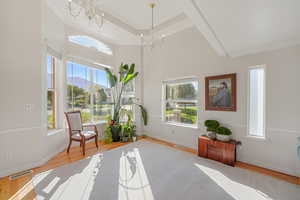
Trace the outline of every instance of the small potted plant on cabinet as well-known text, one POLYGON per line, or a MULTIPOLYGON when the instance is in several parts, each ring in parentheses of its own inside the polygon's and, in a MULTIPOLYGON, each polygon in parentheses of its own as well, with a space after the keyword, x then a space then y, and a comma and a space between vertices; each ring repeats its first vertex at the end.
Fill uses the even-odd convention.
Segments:
POLYGON ((219 122, 215 120, 206 120, 204 124, 207 127, 206 131, 207 129, 207 136, 212 139, 215 139, 216 137, 217 128, 220 126, 219 122))
POLYGON ((217 135, 215 136, 217 136, 217 140, 223 141, 226 142, 230 141, 232 132, 231 131, 231 130, 225 127, 218 127, 216 130, 217 135))

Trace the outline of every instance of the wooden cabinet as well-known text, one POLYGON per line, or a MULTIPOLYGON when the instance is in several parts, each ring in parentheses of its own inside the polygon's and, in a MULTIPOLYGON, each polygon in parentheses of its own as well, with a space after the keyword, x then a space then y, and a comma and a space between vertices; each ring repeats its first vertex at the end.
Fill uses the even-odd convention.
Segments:
POLYGON ((236 157, 236 146, 237 142, 233 140, 229 141, 230 142, 225 142, 214 140, 211 139, 205 136, 200 136, 198 139, 198 156, 218 161, 228 165, 233 166, 235 165, 236 157))

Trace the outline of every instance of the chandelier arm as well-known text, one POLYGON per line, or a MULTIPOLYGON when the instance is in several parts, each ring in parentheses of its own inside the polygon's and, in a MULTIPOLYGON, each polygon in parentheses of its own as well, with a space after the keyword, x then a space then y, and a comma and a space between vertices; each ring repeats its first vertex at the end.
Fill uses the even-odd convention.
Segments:
POLYGON ((69 1, 68 3, 68 7, 70 15, 75 18, 79 16, 80 15, 82 11, 82 7, 81 6, 77 13, 73 14, 75 13, 72 13, 72 1, 69 1))
POLYGON ((102 14, 101 16, 97 16, 95 19, 95 22, 99 29, 101 29, 103 27, 104 23, 104 17, 102 14), (100 21, 99 23, 99 19, 100 17, 100 21))

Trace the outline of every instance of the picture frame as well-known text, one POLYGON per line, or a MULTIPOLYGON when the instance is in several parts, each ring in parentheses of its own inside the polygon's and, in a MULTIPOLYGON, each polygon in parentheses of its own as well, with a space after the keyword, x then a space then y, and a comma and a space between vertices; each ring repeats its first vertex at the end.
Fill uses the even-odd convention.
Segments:
POLYGON ((205 110, 218 111, 229 111, 236 112, 237 108, 237 96, 236 94, 237 90, 236 77, 236 73, 232 73, 234 74, 227 74, 214 76, 210 76, 205 78, 205 110))

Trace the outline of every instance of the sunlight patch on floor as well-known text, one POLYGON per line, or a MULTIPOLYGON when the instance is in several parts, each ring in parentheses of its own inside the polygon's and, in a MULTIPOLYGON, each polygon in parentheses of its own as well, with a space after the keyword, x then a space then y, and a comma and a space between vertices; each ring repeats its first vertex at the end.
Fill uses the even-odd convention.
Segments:
POLYGON ((35 186, 40 188, 40 192, 36 195, 38 200, 45 199, 74 199, 78 198, 85 199, 89 199, 92 190, 95 182, 95 179, 97 175, 99 170, 102 157, 100 156, 94 156, 89 159, 82 161, 82 167, 78 167, 75 171, 69 171, 66 165, 64 171, 61 171, 58 169, 51 170, 40 174, 33 178, 33 182, 35 186))
POLYGON ((154 200, 152 191, 142 160, 138 149, 134 147, 133 151, 122 152, 122 156, 120 158, 120 166, 119 174, 120 176, 119 181, 119 185, 118 200, 154 200))
POLYGON ((31 191, 32 193, 33 187, 33 186, 31 182, 30 180, 29 182, 24 185, 20 190, 8 199, 11 200, 15 200, 24 199, 26 195, 27 196, 31 191))
POLYGON ((242 199, 247 200, 273 200, 265 194, 257 190, 246 185, 241 184, 230 179, 220 172, 214 169, 209 168, 195 163, 196 168, 197 167, 209 177, 219 186, 231 196, 235 199, 238 200, 242 199))
POLYGON ((53 188, 54 190, 55 185, 59 182, 60 178, 59 177, 55 177, 48 185, 49 186, 46 186, 43 190, 43 192, 48 193, 50 193, 53 188))

